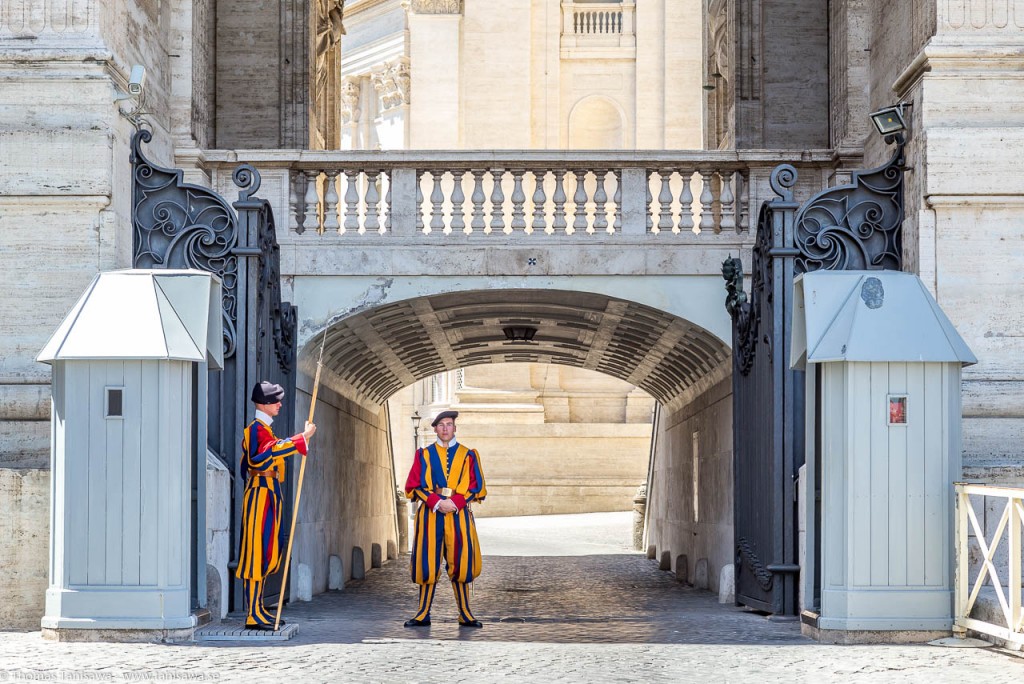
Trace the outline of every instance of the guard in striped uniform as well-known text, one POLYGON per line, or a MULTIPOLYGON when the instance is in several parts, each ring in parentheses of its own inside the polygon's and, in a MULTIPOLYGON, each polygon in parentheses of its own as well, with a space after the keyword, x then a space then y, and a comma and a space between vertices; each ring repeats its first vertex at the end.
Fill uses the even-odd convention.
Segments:
POLYGON ((316 425, 307 421, 304 432, 280 441, 271 430, 272 419, 279 414, 284 396, 284 389, 279 385, 264 381, 254 386, 251 396, 256 408, 255 419, 246 428, 243 436, 241 468, 247 475, 247 482, 243 497, 242 535, 236 576, 243 581, 247 611, 246 628, 273 630, 274 616, 263 605, 264 579, 277 570, 281 560, 279 536, 283 498, 282 487, 285 476, 285 459, 300 454, 305 457, 309 440, 316 431, 316 425))
POLYGON ((441 559, 445 560, 459 610, 459 626, 483 627, 470 611, 469 586, 482 570, 481 554, 475 524, 469 503, 484 500, 486 489, 478 452, 455 441, 457 411, 442 411, 431 421, 438 439, 436 443, 416 452, 405 489, 407 497, 419 503, 415 518, 415 530, 411 560, 412 579, 420 588, 419 604, 416 615, 405 623, 405 627, 430 626, 430 610, 441 569, 441 559))

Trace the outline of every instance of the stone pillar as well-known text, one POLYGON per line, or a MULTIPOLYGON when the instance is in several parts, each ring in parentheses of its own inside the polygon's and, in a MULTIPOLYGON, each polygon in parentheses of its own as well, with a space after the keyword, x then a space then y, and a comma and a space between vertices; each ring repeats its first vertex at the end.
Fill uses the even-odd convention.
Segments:
POLYGON ((462 14, 461 0, 412 0, 409 18, 409 52, 411 63, 415 65, 417 80, 410 85, 416 96, 411 105, 411 119, 414 124, 409 133, 409 147, 413 149, 455 149, 460 147, 460 74, 462 14))
POLYGON ((409 549, 409 510, 408 501, 402 488, 396 488, 396 513, 399 539, 398 540, 399 553, 407 553, 409 549))
POLYGON ((633 548, 638 551, 643 550, 643 538, 647 499, 647 485, 644 483, 638 487, 636 495, 633 501, 633 548))

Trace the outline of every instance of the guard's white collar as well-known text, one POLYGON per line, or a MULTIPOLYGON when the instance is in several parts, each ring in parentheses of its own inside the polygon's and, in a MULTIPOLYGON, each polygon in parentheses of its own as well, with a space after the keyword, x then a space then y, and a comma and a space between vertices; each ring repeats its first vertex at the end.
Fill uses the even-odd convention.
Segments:
MULTIPOLYGON (((449 443, 447 448, 451 448, 457 446, 458 442, 454 437, 449 443)), ((439 440, 435 443, 440 450, 446 448, 441 444, 439 440)))
POLYGON ((273 417, 261 410, 257 409, 255 413, 255 418, 263 422, 269 426, 273 423, 273 417))

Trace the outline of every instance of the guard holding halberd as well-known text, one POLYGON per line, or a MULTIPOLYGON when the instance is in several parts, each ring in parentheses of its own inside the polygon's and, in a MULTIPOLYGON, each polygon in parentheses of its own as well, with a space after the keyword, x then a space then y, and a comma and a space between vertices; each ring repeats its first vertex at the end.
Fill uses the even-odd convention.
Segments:
POLYGON ((411 559, 412 580, 419 585, 419 603, 416 615, 404 623, 406 627, 430 626, 431 607, 437 582, 440 576, 442 556, 445 560, 458 608, 460 626, 480 628, 483 624, 471 613, 469 588, 473 580, 480 574, 482 563, 480 548, 470 503, 484 500, 486 491, 479 453, 457 442, 455 438, 457 411, 448 410, 438 413, 431 424, 437 436, 437 442, 416 452, 405 488, 406 496, 419 503, 415 518, 415 529, 411 559))
POLYGON ((240 465, 248 477, 243 498, 242 523, 242 535, 236 576, 243 581, 247 613, 245 626, 249 629, 274 630, 274 618, 263 605, 264 579, 277 570, 281 560, 279 541, 283 497, 282 486, 285 476, 285 459, 297 454, 306 455, 309 441, 317 429, 314 423, 307 421, 303 432, 283 440, 277 439, 270 426, 280 411, 285 394, 284 389, 279 385, 264 381, 253 386, 251 400, 255 405, 255 419, 246 427, 242 441, 243 458, 240 465))

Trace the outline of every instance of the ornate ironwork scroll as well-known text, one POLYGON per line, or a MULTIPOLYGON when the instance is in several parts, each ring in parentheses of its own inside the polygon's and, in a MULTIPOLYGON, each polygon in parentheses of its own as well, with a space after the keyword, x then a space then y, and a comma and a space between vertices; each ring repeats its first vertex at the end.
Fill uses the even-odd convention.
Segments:
POLYGON ((238 259, 232 252, 237 243, 238 229, 235 212, 222 197, 210 189, 183 182, 182 170, 164 168, 150 162, 141 151, 141 144, 151 142, 152 133, 142 128, 133 136, 131 160, 133 167, 133 267, 138 268, 180 268, 197 269, 214 273, 221 279, 223 296, 222 311, 224 334, 224 357, 229 358, 235 354, 237 333, 236 328, 237 313, 238 259))
POLYGON ((794 232, 795 247, 801 251, 795 262, 796 273, 820 270, 864 270, 881 269, 900 270, 902 266, 903 174, 905 139, 901 134, 886 137, 886 143, 896 143, 897 147, 891 159, 883 166, 870 170, 854 172, 850 184, 828 189, 811 198, 797 213, 794 232))
POLYGON ((738 567, 745 565, 749 567, 759 586, 766 592, 771 591, 774 579, 772 572, 767 569, 764 564, 754 551, 752 543, 746 537, 739 537, 737 541, 735 562, 738 567))

